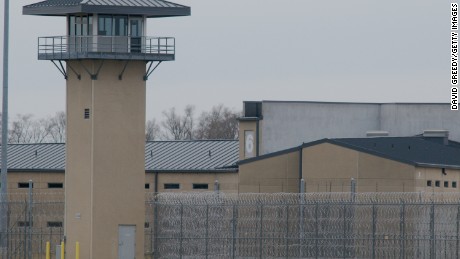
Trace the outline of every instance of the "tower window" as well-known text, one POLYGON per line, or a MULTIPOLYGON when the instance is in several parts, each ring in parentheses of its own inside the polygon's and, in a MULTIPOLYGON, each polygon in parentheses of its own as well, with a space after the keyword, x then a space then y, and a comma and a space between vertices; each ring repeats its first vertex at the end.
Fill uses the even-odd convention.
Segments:
POLYGON ((90 117, 90 109, 85 109, 84 112, 84 119, 89 119, 90 117))

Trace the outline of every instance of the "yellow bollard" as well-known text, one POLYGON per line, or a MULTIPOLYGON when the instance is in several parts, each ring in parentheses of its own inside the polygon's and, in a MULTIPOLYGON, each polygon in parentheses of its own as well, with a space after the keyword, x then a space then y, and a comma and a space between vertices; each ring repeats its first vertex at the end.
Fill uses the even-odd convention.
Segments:
POLYGON ((50 242, 46 242, 46 259, 50 259, 51 258, 50 255, 50 242))
POLYGON ((80 259, 80 246, 79 242, 76 242, 76 259, 80 259))
POLYGON ((65 247, 64 242, 61 242, 61 259, 65 259, 65 247))

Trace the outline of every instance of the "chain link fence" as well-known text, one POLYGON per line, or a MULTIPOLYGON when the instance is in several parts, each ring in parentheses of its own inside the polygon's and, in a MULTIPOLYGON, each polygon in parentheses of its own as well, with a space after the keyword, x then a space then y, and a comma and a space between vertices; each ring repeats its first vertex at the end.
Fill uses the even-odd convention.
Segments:
POLYGON ((55 254, 55 245, 59 244, 63 237, 64 205, 64 195, 63 191, 50 193, 33 193, 30 189, 29 192, 9 193, 5 199, 1 199, 0 206, 0 221, 6 228, 2 227, 0 234, 0 259, 27 259, 44 258, 46 250, 46 242, 53 244, 51 248, 53 259, 55 254))
MULTIPOLYGON (((350 258, 459 258, 460 244, 460 193, 358 193, 256 194, 229 194, 214 192, 210 193, 172 193, 146 194, 145 258, 350 258)), ((0 232, 1 245, 0 259, 32 259, 45 258, 45 243, 50 241, 54 259, 56 245, 63 239, 64 195, 62 191, 51 193, 17 193, 8 195, 8 202, 0 203, 0 219, 7 222, 7 230, 0 232)))
POLYGON ((234 195, 210 193, 163 193, 151 196, 147 199, 147 218, 149 227, 146 232, 146 258, 431 258, 459 258, 460 200, 460 193, 318 193, 296 194, 244 194, 234 195))

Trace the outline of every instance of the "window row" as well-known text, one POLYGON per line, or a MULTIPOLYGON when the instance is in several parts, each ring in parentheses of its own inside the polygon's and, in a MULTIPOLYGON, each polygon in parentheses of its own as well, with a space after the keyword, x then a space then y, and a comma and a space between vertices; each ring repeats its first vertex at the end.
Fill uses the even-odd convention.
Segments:
MULTIPOLYGON (((456 181, 452 181, 451 183, 448 181, 444 181, 443 183, 443 187, 447 188, 451 187, 452 188, 457 188, 457 183, 456 181)), ((439 180, 435 180, 434 183, 434 187, 441 187, 441 181, 439 180)), ((427 186, 429 187, 433 187, 433 181, 431 180, 427 180, 427 186)))
MULTIPOLYGON (((46 225, 49 228, 62 228, 63 226, 63 222, 61 221, 48 221, 46 225)), ((30 226, 30 222, 28 221, 18 221, 16 226, 19 227, 28 227, 30 226)))
MULTIPOLYGON (((200 190, 208 190, 209 188, 209 184, 205 183, 193 183, 192 186, 193 189, 200 190)), ((167 190, 180 189, 180 184, 178 183, 166 183, 162 186, 167 190)), ((150 189, 150 184, 148 183, 145 184, 145 189, 150 189)))
MULTIPOLYGON (((60 189, 64 188, 64 187, 63 183, 55 182, 50 182, 52 183, 48 183, 47 185, 49 189, 60 189)), ((29 188, 29 182, 18 182, 17 188, 24 189, 29 188)), ((34 188, 34 185, 33 182, 31 187, 34 188)))

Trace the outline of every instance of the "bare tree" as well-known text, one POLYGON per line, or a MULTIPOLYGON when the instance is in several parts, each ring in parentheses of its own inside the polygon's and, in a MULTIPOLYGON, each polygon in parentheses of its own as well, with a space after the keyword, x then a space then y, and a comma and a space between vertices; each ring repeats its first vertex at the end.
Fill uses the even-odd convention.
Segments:
POLYGON ((199 118, 197 127, 195 130, 195 138, 200 139, 234 139, 238 138, 238 121, 237 119, 241 114, 238 112, 233 111, 226 107, 221 104, 220 105, 214 106, 210 112, 203 112, 199 118))
POLYGON ((175 112, 175 108, 172 108, 168 111, 163 111, 163 115, 165 119, 162 122, 163 129, 162 138, 170 140, 180 140, 191 139, 193 138, 194 116, 194 112, 195 108, 189 104, 184 110, 184 115, 182 116, 175 112))
POLYGON ((145 137, 146 141, 150 141, 157 140, 160 136, 161 131, 160 126, 156 121, 157 120, 153 119, 146 122, 146 130, 145 137))
POLYGON ((30 143, 30 142, 32 138, 31 136, 32 120, 33 115, 29 114, 24 115, 19 114, 15 117, 17 118, 11 122, 11 127, 9 130, 9 143, 17 144, 26 143, 30 143))
POLYGON ((66 138, 66 116, 65 112, 61 111, 55 114, 55 116, 50 118, 50 122, 51 126, 49 134, 49 138, 51 142, 58 143, 64 143, 66 138))
POLYGON ((40 119, 31 122, 30 133, 29 131, 30 138, 29 142, 25 142, 28 143, 38 143, 49 142, 49 139, 50 133, 53 127, 53 125, 50 119, 40 119))

